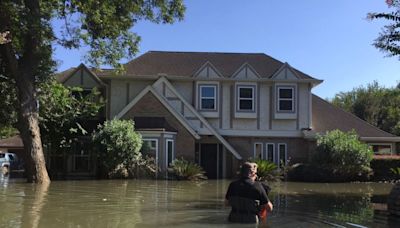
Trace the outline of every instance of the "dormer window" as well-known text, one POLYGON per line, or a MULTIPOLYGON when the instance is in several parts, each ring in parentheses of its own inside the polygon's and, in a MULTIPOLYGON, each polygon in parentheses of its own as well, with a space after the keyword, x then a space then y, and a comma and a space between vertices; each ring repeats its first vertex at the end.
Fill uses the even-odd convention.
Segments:
POLYGON ((217 104, 217 86, 215 85, 201 85, 200 84, 199 89, 200 95, 199 93, 200 101, 200 110, 206 110, 204 111, 212 110, 216 110, 217 104))
POLYGON ((254 86, 243 86, 241 85, 237 87, 238 89, 238 111, 254 111, 255 90, 254 86))
POLYGON ((278 112, 295 112, 294 106, 295 108, 294 95, 294 87, 286 86, 279 86, 278 88, 277 86, 278 92, 278 102, 277 106, 278 112))

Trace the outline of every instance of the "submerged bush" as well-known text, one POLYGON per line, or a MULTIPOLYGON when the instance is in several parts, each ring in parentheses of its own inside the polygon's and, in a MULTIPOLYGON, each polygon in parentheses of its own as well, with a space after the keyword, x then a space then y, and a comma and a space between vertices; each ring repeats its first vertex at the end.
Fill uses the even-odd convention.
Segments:
POLYGON ((257 159, 252 161, 250 161, 256 163, 258 167, 257 170, 257 174, 260 181, 274 181, 278 180, 282 177, 281 173, 278 169, 277 165, 272 162, 271 162, 267 160, 257 159))
POLYGON ((176 159, 172 162, 170 167, 168 169, 168 173, 172 174, 176 179, 181 180, 203 180, 208 178, 205 176, 205 172, 201 166, 197 164, 184 160, 186 159, 180 158, 182 159, 176 159))
POLYGON ((93 134, 92 136, 94 144, 97 147, 99 160, 101 167, 108 177, 128 176, 139 166, 143 164, 143 159, 140 150, 142 143, 141 135, 134 130, 134 122, 131 120, 115 120, 107 121, 102 125, 99 125, 97 130, 93 134))
POLYGON ((369 176, 371 173, 370 163, 372 159, 373 153, 369 146, 359 141, 358 136, 354 131, 345 133, 339 130, 334 130, 327 133, 323 136, 317 136, 317 145, 315 153, 311 156, 312 165, 317 167, 335 176, 343 177, 344 179, 349 180, 353 179, 356 180, 362 176, 369 176))

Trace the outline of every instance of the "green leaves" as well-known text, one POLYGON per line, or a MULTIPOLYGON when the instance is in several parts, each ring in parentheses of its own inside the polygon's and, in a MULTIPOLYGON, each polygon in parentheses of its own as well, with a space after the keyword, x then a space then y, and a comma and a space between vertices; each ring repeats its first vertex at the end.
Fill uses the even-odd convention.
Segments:
POLYGON ((261 182, 262 181, 275 181, 279 180, 282 176, 282 175, 279 171, 277 165, 272 162, 265 160, 259 159, 257 159, 253 161, 252 162, 256 163, 258 167, 257 170, 257 174, 261 182))
POLYGON ((334 105, 354 114, 355 115, 373 125, 383 130, 396 135, 400 135, 400 89, 396 87, 392 88, 385 88, 380 86, 376 81, 364 87, 358 87, 349 92, 342 92, 336 95, 332 102, 334 105))
POLYGON ((182 158, 180 159, 175 159, 172 163, 168 169, 168 172, 175 176, 178 180, 203 180, 208 178, 205 176, 205 172, 202 167, 197 164, 188 161, 182 158))
POLYGON ((374 46, 383 52, 387 53, 390 56, 396 56, 400 55, 400 48, 399 44, 400 40, 400 30, 399 32, 400 24, 400 4, 397 2, 390 6, 397 8, 396 11, 385 13, 369 13, 368 18, 372 20, 381 19, 386 20, 389 24, 384 26, 378 37, 374 42, 374 46))
POLYGON ((41 91, 39 95, 39 122, 41 130, 42 140, 45 144, 51 144, 55 152, 62 152, 65 148, 69 148, 73 140, 88 133, 88 126, 87 122, 91 120, 95 120, 104 105, 103 101, 98 90, 94 88, 89 94, 82 94, 85 92, 80 88, 68 88, 57 82, 53 81, 41 85, 41 91))
POLYGON ((137 1, 115 0, 88 0, 84 1, 72 0, 67 1, 54 1, 54 15, 64 24, 61 37, 58 38, 58 42, 63 46, 69 48, 78 48, 82 46, 88 46, 90 49, 86 58, 93 66, 110 65, 121 70, 122 65, 118 62, 123 58, 131 58, 137 53, 140 37, 130 30, 140 20, 148 20, 155 23, 173 23, 177 20, 182 20, 185 10, 182 0, 159 0, 155 1, 151 0, 137 1))
POLYGON ((345 133, 339 130, 333 130, 322 136, 321 135, 317 136, 317 145, 315 153, 312 156, 312 163, 316 166, 328 170, 334 174, 346 176, 356 176, 371 172, 370 166, 370 162, 372 159, 373 153, 369 146, 359 141, 357 135, 354 131, 345 133))
POLYGON ((141 165, 143 159, 140 150, 142 146, 142 136, 134 130, 134 122, 131 120, 119 120, 115 119, 110 121, 106 121, 103 125, 99 125, 97 130, 92 135, 94 145, 96 145, 98 152, 100 162, 106 169, 107 173, 113 172, 116 169, 120 168, 119 166, 127 170, 131 170, 135 167, 141 165))

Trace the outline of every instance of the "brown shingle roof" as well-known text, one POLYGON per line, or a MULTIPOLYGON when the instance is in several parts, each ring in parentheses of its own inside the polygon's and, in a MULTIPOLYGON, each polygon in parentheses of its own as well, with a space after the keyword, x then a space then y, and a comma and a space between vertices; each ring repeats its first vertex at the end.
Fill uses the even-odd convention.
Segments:
POLYGON ((0 140, 0 148, 23 148, 24 146, 21 137, 18 135, 12 137, 0 140))
MULTIPOLYGON (((164 74, 176 76, 193 76, 206 62, 210 62, 224 77, 231 77, 243 64, 247 63, 251 65, 262 78, 269 78, 274 75, 275 72, 279 70, 283 63, 263 53, 228 53, 206 52, 174 52, 150 51, 125 64, 125 69, 128 75, 142 75, 140 76, 151 75, 164 74)), ((315 79, 310 76, 303 73, 295 69, 296 73, 303 79, 315 79)))
POLYGON ((353 129, 357 132, 360 137, 397 137, 370 124, 354 115, 339 108, 333 105, 321 98, 313 94, 312 99, 312 130, 319 133, 324 133, 327 131, 338 129, 347 132, 353 129))

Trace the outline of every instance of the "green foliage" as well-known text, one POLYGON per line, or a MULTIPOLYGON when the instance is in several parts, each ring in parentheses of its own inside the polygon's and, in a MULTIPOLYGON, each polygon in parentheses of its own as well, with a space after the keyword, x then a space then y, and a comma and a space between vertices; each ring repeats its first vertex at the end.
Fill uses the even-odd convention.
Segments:
POLYGON ((41 130, 42 140, 44 144, 51 145, 52 152, 57 153, 63 152, 65 148, 70 148, 73 141, 78 137, 89 134, 87 133, 88 128, 87 124, 90 120, 94 120, 98 119, 100 109, 104 106, 104 102, 101 97, 99 92, 97 89, 93 89, 90 94, 82 95, 82 88, 71 88, 65 87, 61 84, 54 81, 41 84, 41 91, 39 99, 39 122, 41 130))
POLYGON ((280 171, 278 169, 277 165, 272 162, 265 160, 259 159, 258 159, 250 161, 256 163, 258 167, 257 170, 257 175, 260 181, 276 181, 280 179, 281 179, 282 175, 280 171))
POLYGON ((392 168, 390 169, 393 174, 395 174, 399 179, 400 177, 400 167, 395 167, 397 168, 392 168))
POLYGON ((19 133, 18 132, 17 129, 14 128, 10 126, 4 126, 0 128, 0 139, 2 139, 14 136, 19 133))
POLYGON ((332 101, 333 104, 355 115, 373 125, 383 130, 396 135, 400 135, 400 88, 396 87, 392 88, 385 88, 380 86, 376 81, 364 87, 358 87, 349 92, 342 92, 335 95, 335 97, 332 101))
POLYGON ((373 170, 373 180, 376 181, 392 181, 397 179, 400 177, 395 173, 398 171, 398 167, 400 167, 400 156, 384 156, 380 155, 378 156, 374 156, 373 160, 371 162, 371 167, 373 170), (394 170, 395 172, 392 171, 394 170))
MULTIPOLYGON (((0 73, 0 127, 0 131, 4 128, 16 127, 15 126, 17 121, 16 104, 16 100, 17 102, 14 84, 14 80, 10 79, 4 77, 2 78, 0 73)), ((3 130, 6 131, 6 129, 3 130)))
POLYGON ((128 171, 133 171, 138 167, 142 165, 143 161, 142 155, 140 151, 142 144, 142 140, 141 135, 134 130, 134 122, 131 120, 119 120, 115 119, 110 121, 106 121, 103 125, 99 125, 97 130, 92 134, 93 142, 97 149, 100 162, 108 176, 116 170, 122 169, 128 171))
POLYGON ((400 2, 395 0, 391 1, 387 1, 388 7, 396 9, 392 12, 374 13, 369 13, 368 18, 372 20, 381 19, 386 20, 389 24, 385 25, 377 38, 374 43, 374 46, 380 50, 386 53, 390 56, 396 56, 400 55, 400 48, 399 44, 400 40, 399 32, 400 24, 400 2))
POLYGON ((203 180, 208 178, 205 176, 205 172, 202 167, 197 164, 184 160, 186 159, 180 158, 182 159, 175 159, 172 163, 170 167, 168 168, 168 172, 175 176, 178 180, 203 180))
POLYGON ((354 177, 368 175, 371 173, 370 162, 372 159, 373 153, 369 146, 359 141, 357 135, 354 131, 345 133, 339 130, 335 130, 328 132, 323 136, 317 136, 317 145, 315 153, 312 156, 312 164, 316 166, 324 169, 335 175, 346 177, 354 177))

